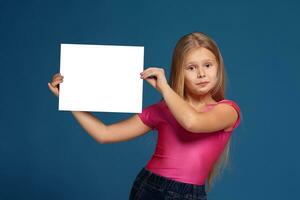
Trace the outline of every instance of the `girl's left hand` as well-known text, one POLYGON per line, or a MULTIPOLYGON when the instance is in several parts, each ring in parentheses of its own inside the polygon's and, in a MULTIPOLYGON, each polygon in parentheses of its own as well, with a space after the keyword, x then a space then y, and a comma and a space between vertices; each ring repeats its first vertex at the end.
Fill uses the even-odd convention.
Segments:
POLYGON ((156 89, 160 92, 162 92, 162 88, 166 85, 164 84, 168 84, 167 79, 166 81, 165 73, 163 68, 149 67, 141 73, 140 74, 142 79, 144 79, 156 89))

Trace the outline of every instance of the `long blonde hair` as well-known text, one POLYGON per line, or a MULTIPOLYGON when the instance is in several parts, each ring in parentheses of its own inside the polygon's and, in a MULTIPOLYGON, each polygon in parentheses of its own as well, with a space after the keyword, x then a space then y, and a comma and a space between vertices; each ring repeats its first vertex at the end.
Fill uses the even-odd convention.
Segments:
MULTIPOLYGON (((217 77, 217 82, 214 88, 210 91, 212 98, 216 101, 222 101, 225 97, 225 80, 227 77, 224 66, 224 62, 218 47, 214 40, 207 35, 201 32, 194 32, 183 36, 177 43, 173 52, 171 68, 170 78, 168 82, 171 88, 179 95, 184 99, 185 95, 184 86, 184 79, 183 62, 186 55, 190 50, 200 47, 203 47, 211 51, 215 56, 218 64, 217 77)), ((223 165, 224 167, 228 164, 230 147, 231 140, 230 137, 221 155, 209 173, 207 180, 207 191, 210 191, 213 181, 220 173, 223 165)))

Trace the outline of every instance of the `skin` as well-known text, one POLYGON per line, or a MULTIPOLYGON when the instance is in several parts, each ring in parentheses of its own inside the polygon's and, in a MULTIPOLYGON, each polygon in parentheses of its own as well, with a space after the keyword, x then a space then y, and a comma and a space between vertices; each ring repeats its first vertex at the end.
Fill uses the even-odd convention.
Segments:
MULTIPOLYGON (((176 119, 186 130, 200 134, 204 132, 206 133, 231 127, 237 118, 237 113, 231 106, 224 104, 215 105, 214 108, 207 112, 201 113, 196 110, 205 104, 214 102, 209 94, 209 90, 213 87, 216 82, 216 66, 210 67, 205 67, 204 59, 211 55, 204 49, 199 49, 199 51, 193 51, 186 59, 187 63, 191 61, 195 62, 193 67, 186 65, 184 65, 190 68, 184 69, 185 82, 186 100, 183 99, 169 87, 165 76, 164 69, 152 67, 148 68, 141 73, 141 78, 144 79, 161 93, 169 108, 176 119), (194 84, 203 81, 210 81, 210 83, 205 86, 197 86, 194 84), (201 74, 199 78, 195 75, 201 74)), ((99 119, 94 116, 90 112, 78 111, 71 111, 74 117, 87 133, 97 141, 102 144, 126 141, 141 136, 151 130, 151 128, 144 124, 136 113, 127 119, 112 124, 106 125, 99 119)), ((57 97, 59 97, 59 84, 63 82, 63 77, 60 73, 56 73, 48 84, 50 91, 57 97)))
POLYGON ((63 78, 65 78, 59 73, 55 73, 57 74, 54 74, 50 83, 48 83, 48 87, 53 94, 57 97, 59 97, 59 84, 63 82, 63 78))
POLYGON ((194 50, 187 54, 184 64, 185 87, 186 95, 185 99, 197 110, 208 104, 213 103, 217 102, 211 97, 210 90, 214 87, 217 82, 217 62, 213 53, 205 48, 201 47, 194 50), (208 81, 209 83, 205 85, 196 85, 196 83, 204 82, 208 81))
MULTIPOLYGON (((208 104, 212 104, 217 102, 211 97, 211 95, 209 92, 215 85, 217 81, 217 62, 213 53, 205 48, 201 47, 193 50, 187 54, 183 64, 184 70, 185 86, 185 90, 186 94, 185 99, 193 108, 199 111, 208 104), (196 85, 196 83, 202 82, 206 81, 210 82, 205 85, 196 85)), ((142 72, 140 77, 148 82, 162 94, 162 88, 164 88, 167 83, 163 69, 159 68, 149 68, 142 72), (151 74, 156 76, 157 80, 147 77, 151 75, 151 74)))
POLYGON ((141 73, 141 78, 144 79, 161 93, 166 103, 179 124, 187 130, 191 132, 213 132, 224 129, 225 131, 229 131, 238 117, 237 113, 232 106, 224 104, 219 104, 215 106, 207 112, 201 112, 204 107, 208 104, 212 104, 216 103, 212 98, 209 91, 213 88, 217 81, 217 63, 212 52, 202 47, 200 47, 191 51, 186 57, 184 61, 184 70, 185 84, 186 98, 182 99, 179 95, 172 90, 168 84, 165 75, 164 70, 161 68, 152 67, 148 68, 141 73), (208 81, 208 84, 200 86, 195 84, 204 81, 208 81), (198 73, 200 78, 196 77, 198 73))
MULTIPOLYGON (((205 132, 213 132, 217 130, 225 129, 227 127, 231 127, 237 118, 237 113, 231 106, 224 104, 215 105, 214 108, 207 112, 199 112, 204 105, 216 102, 210 97, 209 90, 213 87, 216 82, 216 72, 217 68, 216 63, 211 66, 207 66, 208 63, 204 62, 204 59, 213 59, 213 54, 207 50, 199 48, 198 50, 192 51, 187 55, 184 66, 186 67, 184 70, 186 96, 184 100, 176 93, 171 88, 168 84, 165 75, 164 68, 150 67, 140 73, 141 77, 140 78, 145 80, 161 93, 171 112, 182 127, 189 131, 198 133, 205 132), (194 84, 203 81, 209 81, 210 83, 205 86, 198 86, 194 84), (192 61, 195 63, 192 67, 190 63, 192 61), (197 73, 202 76, 197 77, 197 73)), ((107 125, 102 122, 99 118, 95 117, 92 113, 84 111, 71 111, 74 117, 87 133, 98 142, 102 144, 126 141, 141 136, 152 129, 141 121, 137 114, 135 114, 127 119, 107 125)), ((48 83, 48 88, 55 96, 59 98, 59 86, 63 81, 64 76, 59 73, 53 75, 51 82, 48 83)))

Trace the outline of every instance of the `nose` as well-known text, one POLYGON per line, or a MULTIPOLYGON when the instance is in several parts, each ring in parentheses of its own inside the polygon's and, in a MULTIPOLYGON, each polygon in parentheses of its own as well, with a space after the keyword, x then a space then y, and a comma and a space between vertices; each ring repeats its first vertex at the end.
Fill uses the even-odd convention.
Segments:
POLYGON ((205 73, 203 69, 199 68, 201 69, 198 69, 197 77, 202 78, 200 77, 205 77, 205 73))

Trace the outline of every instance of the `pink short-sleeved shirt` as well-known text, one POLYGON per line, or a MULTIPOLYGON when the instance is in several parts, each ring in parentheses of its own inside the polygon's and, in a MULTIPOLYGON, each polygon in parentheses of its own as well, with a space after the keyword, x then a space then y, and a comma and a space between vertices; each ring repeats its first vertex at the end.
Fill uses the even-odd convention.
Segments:
POLYGON ((145 168, 154 173, 168 178, 174 180, 186 183, 198 185, 203 185, 211 169, 223 151, 232 133, 240 123, 240 109, 236 102, 229 100, 222 100, 214 104, 209 104, 205 107, 204 112, 207 111, 215 105, 222 103, 226 103, 234 107, 238 114, 238 118, 233 127, 230 131, 219 130, 219 131, 208 133, 193 133, 186 130, 177 122, 166 104, 164 100, 162 100, 143 109, 138 115, 143 122, 154 130, 158 130, 158 137, 155 151, 145 168))

